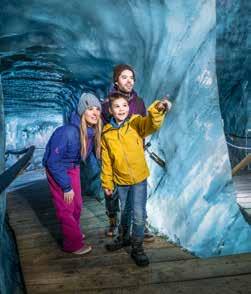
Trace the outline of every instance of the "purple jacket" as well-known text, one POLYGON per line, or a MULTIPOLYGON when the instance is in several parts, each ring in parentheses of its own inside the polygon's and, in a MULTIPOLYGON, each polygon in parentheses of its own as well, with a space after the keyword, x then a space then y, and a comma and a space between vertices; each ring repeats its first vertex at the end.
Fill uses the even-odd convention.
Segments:
MULTIPOLYGON (((129 116, 133 115, 134 114, 139 114, 143 116, 146 116, 146 108, 143 99, 138 96, 136 92, 137 91, 132 90, 131 94, 130 92, 129 103, 129 116)), ((104 124, 109 123, 111 119, 111 116, 109 112, 109 102, 108 97, 102 104, 102 115, 101 113, 102 120, 104 124)), ((119 92, 118 91, 115 87, 113 87, 110 92, 109 95, 115 92, 119 92)))
MULTIPOLYGON (((70 120, 71 123, 60 127, 56 129, 50 138, 46 146, 45 153, 43 159, 43 165, 47 168, 49 172, 64 192, 68 192, 72 189, 69 176, 68 177, 67 170, 80 164, 81 156, 80 151, 81 147, 80 138, 80 129, 79 131, 80 119, 77 113, 73 113, 70 120)), ((87 157, 91 152, 94 145, 94 131, 92 128, 88 128, 88 146, 87 157)))

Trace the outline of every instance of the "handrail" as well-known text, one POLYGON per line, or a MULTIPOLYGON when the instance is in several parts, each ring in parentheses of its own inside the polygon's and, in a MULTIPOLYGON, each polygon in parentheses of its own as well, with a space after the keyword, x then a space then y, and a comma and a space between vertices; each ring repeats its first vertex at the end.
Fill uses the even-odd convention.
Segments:
MULTIPOLYGON (((227 138, 226 141, 227 145, 228 145, 237 149, 247 150, 251 150, 251 147, 248 147, 246 144, 246 147, 241 146, 228 142, 227 138)), ((233 137, 245 139, 247 140, 249 137, 239 137, 235 136, 233 137)), ((225 136, 227 136, 233 141, 234 141, 231 136, 227 135, 225 136)), ((247 145, 247 142, 246 143, 247 145)))
POLYGON ((234 134, 228 133, 230 134, 226 133, 225 132, 226 136, 238 138, 243 139, 251 139, 251 137, 247 136, 239 136, 234 134))
MULTIPOLYGON (((25 147, 27 148, 19 149, 14 149, 6 150, 5 153, 5 161, 7 161, 9 156, 10 155, 14 155, 18 156, 27 152, 29 148, 30 147, 25 147)), ((34 149, 39 150, 45 150, 45 147, 37 147, 34 149)))
POLYGON ((166 164, 167 163, 156 154, 156 153, 149 151, 149 149, 148 149, 151 145, 151 143, 149 142, 144 146, 144 150, 147 151, 148 155, 149 153, 150 158, 154 160, 157 164, 163 168, 165 168, 166 164))
POLYGON ((7 161, 10 154, 11 155, 20 155, 26 153, 28 151, 29 147, 27 148, 20 149, 10 150, 6 150, 5 153, 5 161, 7 161))
POLYGON ((13 180, 17 177, 19 173, 25 169, 30 163, 30 159, 32 158, 35 148, 35 146, 33 145, 28 148, 22 149, 27 151, 26 152, 26 153, 13 165, 8 169, 1 174, 0 177, 0 194, 8 187, 13 180))
POLYGON ((14 155, 20 155, 27 152, 29 148, 30 147, 25 147, 27 148, 19 149, 11 150, 7 150, 5 151, 5 155, 13 154, 14 155))
POLYGON ((251 150, 251 147, 244 147, 236 145, 231 143, 226 140, 227 145, 228 145, 237 149, 246 150, 251 150))
POLYGON ((237 171, 238 173, 239 171, 250 163, 251 163, 251 154, 248 154, 245 158, 232 169, 232 176, 236 175, 237 171))

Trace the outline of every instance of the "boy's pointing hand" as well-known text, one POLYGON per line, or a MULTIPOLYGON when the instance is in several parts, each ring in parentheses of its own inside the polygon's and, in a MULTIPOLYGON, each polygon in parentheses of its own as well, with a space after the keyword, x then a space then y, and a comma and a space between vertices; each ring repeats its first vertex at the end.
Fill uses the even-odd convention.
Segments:
POLYGON ((157 103, 156 107, 155 105, 156 109, 160 112, 161 111, 170 111, 170 110, 172 106, 172 104, 168 99, 164 98, 158 103, 157 103))

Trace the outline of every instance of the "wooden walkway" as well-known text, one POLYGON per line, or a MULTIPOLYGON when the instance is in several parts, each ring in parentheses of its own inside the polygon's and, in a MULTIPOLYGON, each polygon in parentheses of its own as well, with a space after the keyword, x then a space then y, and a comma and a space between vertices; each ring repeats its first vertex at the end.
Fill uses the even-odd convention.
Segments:
POLYGON ((142 268, 137 267, 131 259, 128 251, 123 249, 109 254, 104 248, 104 244, 109 240, 105 236, 106 218, 103 205, 95 200, 91 199, 85 199, 84 211, 81 219, 87 242, 93 245, 93 252, 85 256, 76 256, 62 252, 59 247, 60 239, 59 229, 50 197, 46 180, 37 180, 31 175, 30 179, 35 179, 25 186, 21 185, 8 193, 8 212, 10 223, 16 235, 17 244, 27 293, 33 294, 40 293, 110 293, 163 293, 204 294, 251 293, 251 254, 244 254, 232 256, 204 259, 197 258, 160 238, 156 238, 155 243, 145 244, 146 251, 151 262, 150 267, 142 268))
POLYGON ((251 172, 247 173, 244 172, 239 175, 234 176, 233 178, 234 184, 235 184, 237 201, 247 222, 251 225, 251 172))

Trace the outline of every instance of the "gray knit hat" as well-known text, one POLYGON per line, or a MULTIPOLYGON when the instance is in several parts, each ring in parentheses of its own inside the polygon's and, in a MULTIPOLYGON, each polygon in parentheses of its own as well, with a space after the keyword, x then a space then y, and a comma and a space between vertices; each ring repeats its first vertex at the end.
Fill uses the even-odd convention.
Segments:
POLYGON ((79 115, 81 116, 89 107, 98 107, 101 111, 101 104, 97 97, 94 95, 90 93, 83 93, 80 98, 79 101, 77 110, 79 115))

